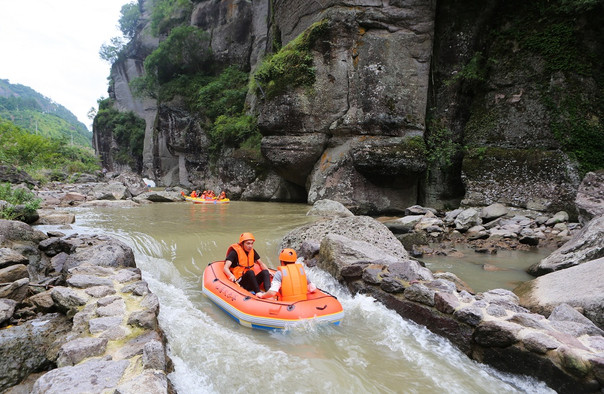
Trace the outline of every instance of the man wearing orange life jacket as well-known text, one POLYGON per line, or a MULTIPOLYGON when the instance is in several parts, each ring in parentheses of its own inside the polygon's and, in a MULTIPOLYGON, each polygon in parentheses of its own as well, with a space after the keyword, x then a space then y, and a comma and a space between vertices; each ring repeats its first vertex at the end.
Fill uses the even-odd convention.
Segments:
POLYGON ((253 249, 254 237, 251 233, 242 233, 239 239, 239 243, 231 245, 227 251, 224 267, 224 273, 230 281, 237 282, 245 289, 256 294, 260 292, 260 285, 263 284, 265 290, 270 288, 270 274, 267 267, 261 260, 257 252, 253 249))
POLYGON ((260 293, 256 295, 260 298, 272 298, 280 292, 282 301, 293 301, 306 300, 308 292, 314 292, 317 287, 307 279, 303 264, 296 263, 297 257, 295 250, 287 248, 281 251, 279 258, 281 265, 278 269, 278 272, 274 275, 271 287, 266 293, 260 293))

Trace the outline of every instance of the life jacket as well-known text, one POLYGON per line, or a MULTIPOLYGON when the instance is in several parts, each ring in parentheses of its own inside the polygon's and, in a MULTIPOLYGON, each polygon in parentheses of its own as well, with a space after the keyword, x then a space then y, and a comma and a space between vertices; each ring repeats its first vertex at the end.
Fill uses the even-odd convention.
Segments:
POLYGON ((308 283, 305 271, 303 265, 298 263, 294 263, 292 264, 288 264, 278 267, 278 270, 282 273, 281 289, 280 289, 283 301, 298 301, 307 299, 307 287, 308 283))
POLYGON ((243 247, 239 244, 232 244, 227 251, 227 256, 234 249, 237 253, 238 259, 237 263, 238 265, 234 267, 232 265, 229 270, 234 274, 237 279, 241 277, 245 271, 250 269, 254 269, 254 256, 255 254, 252 248, 249 253, 246 253, 243 247))

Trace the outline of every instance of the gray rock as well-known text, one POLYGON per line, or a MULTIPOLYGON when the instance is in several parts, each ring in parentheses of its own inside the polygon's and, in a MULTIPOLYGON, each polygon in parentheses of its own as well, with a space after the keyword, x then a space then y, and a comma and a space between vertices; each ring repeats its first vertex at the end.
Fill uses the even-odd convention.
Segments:
POLYGON ((168 393, 168 382, 165 373, 154 373, 151 371, 144 371, 134 377, 134 378, 119 384, 119 386, 115 389, 114 393, 117 394, 153 393, 168 393))
POLYGON ((0 301, 0 325, 1 325, 6 321, 10 319, 13 315, 17 304, 17 301, 11 299, 1 298, 0 301))
POLYGON ((413 215, 411 216, 405 216, 401 218, 390 220, 383 222, 386 227, 395 234, 402 234, 411 232, 415 227, 415 226, 423 217, 423 215, 413 215))
POLYGON ((601 170, 587 173, 583 179, 578 189, 575 201, 576 206, 578 210, 580 223, 584 225, 586 224, 595 217, 604 215, 604 170, 601 170))
POLYGON ((515 288, 514 292, 520 296, 520 304, 534 312, 546 315, 550 314, 556 306, 565 303, 573 307, 582 309, 585 316, 597 325, 600 329, 604 329, 604 289, 604 282, 593 278, 604 278, 604 257, 560 271, 550 273, 524 283, 515 288), (569 287, 569 283, 576 284, 569 287))
POLYGON ((481 309, 477 307, 473 306, 469 306, 461 308, 455 311, 453 315, 456 319, 471 326, 476 327, 482 321, 483 317, 483 313, 481 309))
POLYGON ((156 340, 148 341, 144 346, 143 351, 143 367, 146 369, 157 369, 165 372, 166 366, 166 358, 165 349, 162 343, 156 340))
POLYGON ((64 271, 71 269, 84 263, 93 262, 98 266, 104 267, 119 268, 135 267, 134 255, 132 249, 124 243, 116 239, 107 237, 104 238, 96 237, 89 240, 92 245, 85 244, 77 247, 76 253, 70 254, 65 264, 64 271))
POLYGON ((134 295, 139 296, 143 296, 149 293, 150 292, 148 286, 147 282, 143 281, 139 281, 137 282, 125 285, 121 290, 122 293, 131 293, 134 295))
POLYGON ((342 204, 336 201, 325 199, 323 200, 319 200, 314 203, 311 209, 307 212, 307 216, 342 217, 350 217, 355 215, 342 204))
POLYGON ((85 293, 91 296, 92 297, 99 298, 104 297, 108 295, 115 294, 116 290, 112 287, 108 286, 94 286, 85 289, 85 293))
POLYGON ((492 221, 493 220, 506 215, 509 211, 507 207, 502 204, 498 203, 494 203, 488 206, 483 207, 480 213, 480 217, 486 222, 492 221))
POLYGON ((469 208, 464 210, 458 214, 454 221, 455 229, 462 232, 466 231, 473 226, 482 224, 482 220, 479 213, 475 208, 469 208))
POLYGON ((122 323, 123 317, 121 316, 112 316, 108 317, 104 317, 94 318, 89 320, 89 329, 91 334, 97 334, 110 329, 117 327, 122 323))
POLYGON ((434 298, 435 308, 439 311, 444 313, 451 314, 461 305, 458 299, 453 293, 443 292, 435 292, 434 298))
POLYGON ((70 366, 75 365, 87 358, 98 356, 104 354, 108 343, 107 339, 92 337, 86 337, 84 338, 77 338, 62 345, 59 351, 59 355, 57 362, 58 367, 70 366))
POLYGON ((19 264, 29 264, 29 259, 21 254, 9 248, 0 248, 0 268, 4 268, 12 265, 19 264))
POLYGON ((548 226, 552 226, 558 223, 566 222, 569 220, 569 216, 567 212, 563 211, 561 211, 556 213, 553 217, 548 220, 544 223, 548 226))
POLYGON ((85 305, 88 299, 85 297, 79 294, 74 290, 70 288, 61 286, 55 286, 51 291, 51 296, 55 303, 62 309, 67 310, 78 307, 78 306, 85 305))
POLYGON ((71 322, 62 314, 48 314, 26 322, 22 324, 3 328, 0 332, 0 391, 4 392, 8 388, 18 383, 29 374, 46 368, 52 360, 48 358, 57 353, 59 344, 64 342, 64 338, 71 329, 71 322))
POLYGON ((29 278, 23 278, 12 282, 4 286, 0 286, 0 298, 8 298, 20 302, 26 298, 28 290, 29 278))
POLYGON ((525 327, 533 328, 539 330, 547 330, 548 328, 547 320, 543 315, 531 313, 515 313, 508 321, 519 324, 525 327))
POLYGON ((62 394, 70 392, 77 393, 99 393, 117 386, 129 364, 127 360, 116 361, 104 360, 92 360, 76 365, 53 369, 38 379, 34 385, 32 394, 62 394))
POLYGON ((406 260, 402 261, 399 261, 388 265, 386 269, 387 273, 386 274, 387 276, 392 277, 403 280, 409 282, 419 280, 432 280, 433 276, 430 270, 426 268, 421 266, 417 261, 413 260, 406 260))
POLYGON ((435 291, 430 289, 422 284, 415 283, 408 287, 404 291, 404 295, 407 299, 421 303, 425 305, 431 306, 435 306, 435 291))
POLYGON ((522 328, 522 327, 514 323, 494 320, 492 321, 485 321, 478 325, 474 333, 473 339, 480 345, 490 347, 506 347, 512 345, 518 341, 517 335, 522 328))
POLYGON ((560 248, 538 263, 528 268, 528 272, 534 275, 540 275, 578 265, 586 262, 604 257, 604 216, 598 216, 590 221, 580 232, 576 234, 560 248))
POLYGON ((105 278, 101 278, 97 276, 88 275, 76 274, 67 279, 67 282, 70 286, 83 289, 91 287, 104 286, 109 287, 113 286, 113 281, 109 279, 105 278))
POLYGON ((541 332, 530 332, 523 337, 522 341, 525 347, 529 350, 536 353, 543 354, 552 349, 556 349, 562 344, 551 336, 545 333, 541 332))
POLYGON ((384 277, 380 283, 380 288, 384 291, 388 293, 400 293, 404 292, 405 286, 405 284, 399 279, 391 277, 384 277))
POLYGON ((158 328, 157 314, 153 310, 145 309, 146 310, 132 312, 128 319, 128 324, 137 327, 141 327, 147 329, 154 330, 158 328))

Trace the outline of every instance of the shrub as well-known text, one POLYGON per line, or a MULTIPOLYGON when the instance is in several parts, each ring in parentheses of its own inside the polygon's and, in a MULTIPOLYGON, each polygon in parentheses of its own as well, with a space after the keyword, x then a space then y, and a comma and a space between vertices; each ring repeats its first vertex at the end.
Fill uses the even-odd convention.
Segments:
POLYGON ((9 204, 4 206, 0 212, 0 218, 10 220, 16 220, 20 215, 34 213, 40 206, 41 200, 35 196, 32 192, 23 188, 17 188, 13 189, 9 183, 0 184, 0 199, 5 201, 9 204), (23 211, 19 211, 14 207, 18 205, 24 205, 25 207, 23 211))

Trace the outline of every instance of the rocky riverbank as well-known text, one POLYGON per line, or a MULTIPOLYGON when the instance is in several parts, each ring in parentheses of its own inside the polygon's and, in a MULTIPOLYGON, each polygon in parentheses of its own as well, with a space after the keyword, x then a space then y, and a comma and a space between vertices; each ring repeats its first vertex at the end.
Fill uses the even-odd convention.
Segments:
MULTIPOLYGON (((451 273, 433 273, 412 259, 388 228, 372 218, 354 215, 337 203, 323 201, 308 213, 324 217, 316 222, 294 230, 285 236, 281 246, 297 248, 310 266, 315 264, 330 273, 354 293, 369 294, 404 317, 412 320, 449 339, 471 358, 509 372, 534 376, 544 381, 557 391, 565 393, 598 392, 604 387, 604 334, 602 322, 604 299, 604 283, 588 279, 604 277, 604 259, 589 261, 576 260, 579 266, 544 276, 535 281, 544 280, 550 275, 565 275, 567 282, 560 288, 560 281, 544 286, 549 292, 545 298, 541 287, 525 283, 527 289, 519 291, 520 297, 510 290, 496 289, 472 295, 461 280, 451 273), (571 274, 570 270, 581 270, 581 275, 571 274), (535 308, 543 303, 547 303, 547 308, 535 308), (562 291, 567 295, 563 298, 557 297, 562 291)), ((575 249, 576 255, 589 256, 604 251, 604 227, 596 224, 591 231, 580 232, 570 241, 583 246, 575 249), (584 241, 593 237, 600 240, 597 246, 584 241)), ((601 220, 601 215, 590 222, 601 220)), ((588 222, 586 229, 592 228, 588 222)))
MULTIPOLYGON (((285 236, 283 246, 294 247, 309 265, 318 264, 354 292, 368 293, 391 309, 449 339, 472 358, 507 371, 535 376, 560 392, 594 392, 602 389, 604 380, 603 290, 592 278, 603 277, 604 222, 601 184, 591 180, 589 202, 582 210, 578 195, 579 222, 571 222, 567 212, 550 215, 496 205, 443 212, 418 206, 409 207, 404 217, 375 219, 354 215, 340 204, 326 200, 318 201, 308 213, 324 217, 285 236), (527 283, 515 292, 499 289, 476 294, 452 273, 432 273, 413 258, 426 253, 454 253, 458 243, 470 244, 477 252, 494 253, 501 248, 517 249, 556 245, 563 246, 533 269, 535 274, 554 272, 527 283)), ((0 318, 4 364, 0 388, 13 386, 41 392, 76 384, 85 391, 96 391, 100 384, 123 393, 141 389, 159 392, 172 391, 167 375, 171 368, 161 330, 157 325, 158 303, 143 281, 128 247, 113 238, 42 233, 23 223, 4 221, 7 230, 0 233, 1 261, 0 318), (32 368, 13 368, 15 362, 32 368), (99 384, 98 376, 109 375, 99 384)), ((92 180, 71 184, 53 184, 35 191, 43 201, 37 224, 69 225, 76 217, 60 207, 87 206, 132 206, 153 202, 182 201, 181 189, 150 190, 140 177, 124 174, 99 182, 92 180)))
POLYGON ((120 241, 106 236, 69 236, 56 232, 44 233, 20 221, 0 220, 0 390, 9 393, 117 392, 121 393, 170 392, 171 388, 167 376, 172 367, 166 352, 164 335, 158 324, 159 303, 157 297, 151 293, 136 266, 132 250, 120 241))

